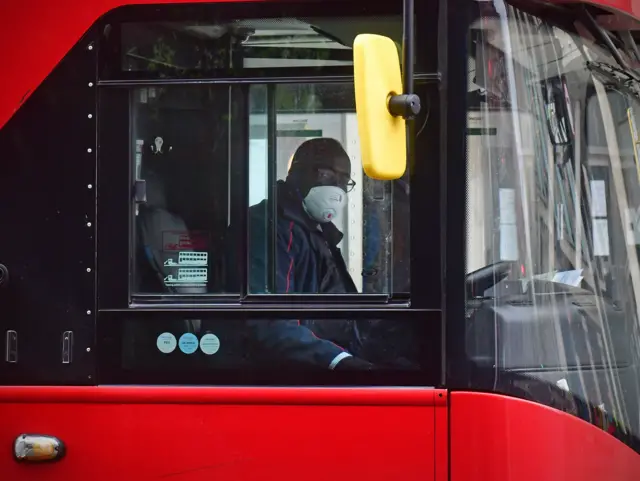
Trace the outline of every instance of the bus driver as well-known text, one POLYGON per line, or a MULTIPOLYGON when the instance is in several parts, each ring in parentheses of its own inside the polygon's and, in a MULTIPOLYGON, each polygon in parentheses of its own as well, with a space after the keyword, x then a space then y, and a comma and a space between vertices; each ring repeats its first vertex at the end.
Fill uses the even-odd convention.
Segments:
MULTIPOLYGON (((358 293, 337 245, 342 240, 342 234, 332 221, 342 213, 347 201, 347 193, 356 185, 350 177, 351 165, 349 157, 338 141, 330 138, 316 138, 303 142, 294 154, 286 180, 277 183, 276 257, 274 261, 275 277, 274 294, 335 294, 358 293)), ((280 363, 329 369, 373 369, 372 364, 356 356, 362 347, 357 322, 350 320, 249 320, 247 324, 249 341, 253 348, 252 357, 259 356, 269 364, 280 363)), ((267 271, 267 241, 264 227, 267 223, 267 199, 249 208, 249 292, 253 294, 267 293, 267 283, 271 273, 267 271)))

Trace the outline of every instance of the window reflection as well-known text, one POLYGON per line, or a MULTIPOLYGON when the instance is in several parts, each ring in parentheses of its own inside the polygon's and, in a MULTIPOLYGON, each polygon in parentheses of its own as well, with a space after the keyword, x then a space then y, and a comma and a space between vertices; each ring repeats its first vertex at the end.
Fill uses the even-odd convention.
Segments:
POLYGON ((229 194, 227 141, 229 132, 228 123, 220 120, 220 113, 228 110, 228 87, 185 87, 163 86, 132 90, 132 140, 134 178, 138 181, 134 209, 135 240, 134 263, 134 293, 147 293, 201 294, 226 291, 224 276, 224 256, 220 254, 228 221, 228 198, 229 194))
MULTIPOLYGON (((438 361, 427 335, 430 331, 423 325, 419 328, 406 321, 359 321, 343 318, 313 325, 304 344, 284 355, 282 350, 265 342, 256 331, 262 328, 274 330, 295 321, 291 319, 264 319, 260 321, 228 320, 215 315, 191 316, 179 312, 155 314, 153 319, 142 319, 138 316, 110 317, 106 329, 120 331, 115 337, 122 339, 119 358, 116 362, 129 374, 135 373, 136 381, 166 383, 191 383, 195 377, 197 384, 245 384, 265 378, 273 384, 312 384, 319 381, 323 384, 347 384, 365 385, 374 382, 390 385, 400 385, 409 378, 421 385, 430 382, 423 375, 433 372, 432 362, 438 361), (354 340, 349 334, 355 322, 369 327, 358 351, 359 359, 343 354, 333 363, 336 353, 346 353, 344 346, 355 352, 354 340), (318 341, 325 338, 327 349, 331 348, 333 356, 326 356, 319 347, 312 348, 309 343, 318 341), (372 362, 376 368, 372 375, 366 373, 370 367, 372 362)), ((288 347, 295 348, 296 339, 287 339, 288 347)))
POLYGON ((353 65, 351 47, 356 34, 363 32, 386 35, 400 42, 402 33, 402 23, 399 16, 377 17, 329 18, 270 18, 222 20, 214 22, 162 22, 124 23, 121 27, 121 70, 126 71, 142 71, 174 74, 186 71, 208 71, 230 69, 268 69, 308 67, 315 68, 353 65))

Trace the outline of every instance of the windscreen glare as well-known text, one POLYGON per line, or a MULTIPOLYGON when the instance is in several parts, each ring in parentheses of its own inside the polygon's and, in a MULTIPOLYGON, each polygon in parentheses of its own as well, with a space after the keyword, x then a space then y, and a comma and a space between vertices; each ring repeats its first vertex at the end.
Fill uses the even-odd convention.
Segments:
POLYGON ((632 438, 640 433, 638 372, 640 285, 640 167, 637 148, 640 105, 637 95, 619 79, 624 77, 611 54, 583 37, 559 28, 542 19, 498 1, 478 3, 475 19, 470 26, 467 134, 467 315, 466 350, 475 371, 471 382, 474 386, 513 394, 564 409, 599 425, 620 438, 632 438))

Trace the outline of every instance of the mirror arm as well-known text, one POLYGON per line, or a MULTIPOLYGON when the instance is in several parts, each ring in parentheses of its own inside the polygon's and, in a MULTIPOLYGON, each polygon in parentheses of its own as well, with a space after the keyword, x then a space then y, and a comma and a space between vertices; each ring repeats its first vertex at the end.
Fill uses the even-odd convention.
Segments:
POLYGON ((388 109, 391 114, 396 117, 402 117, 405 119, 410 119, 418 115, 421 109, 420 99, 418 95, 414 94, 403 94, 399 95, 391 95, 388 100, 388 109))
POLYGON ((402 57, 403 94, 392 93, 389 98, 387 107, 390 114, 396 117, 401 117, 405 119, 410 119, 418 115, 421 109, 420 98, 413 93, 414 68, 414 51, 415 39, 414 16, 414 0, 403 0, 403 34, 402 57))

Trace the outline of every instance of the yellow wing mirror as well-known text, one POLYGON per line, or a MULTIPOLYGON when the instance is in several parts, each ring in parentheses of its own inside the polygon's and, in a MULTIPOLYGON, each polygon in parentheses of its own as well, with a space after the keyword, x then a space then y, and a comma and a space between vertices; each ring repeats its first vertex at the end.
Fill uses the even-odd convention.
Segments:
POLYGON ((360 34, 355 38, 353 47, 354 61, 354 82, 357 118, 362 160, 365 173, 372 178, 382 180, 398 179, 405 173, 407 161, 406 119, 419 113, 420 103, 418 96, 408 93, 403 94, 403 85, 400 67, 400 62, 396 45, 390 38, 371 34, 360 34))

